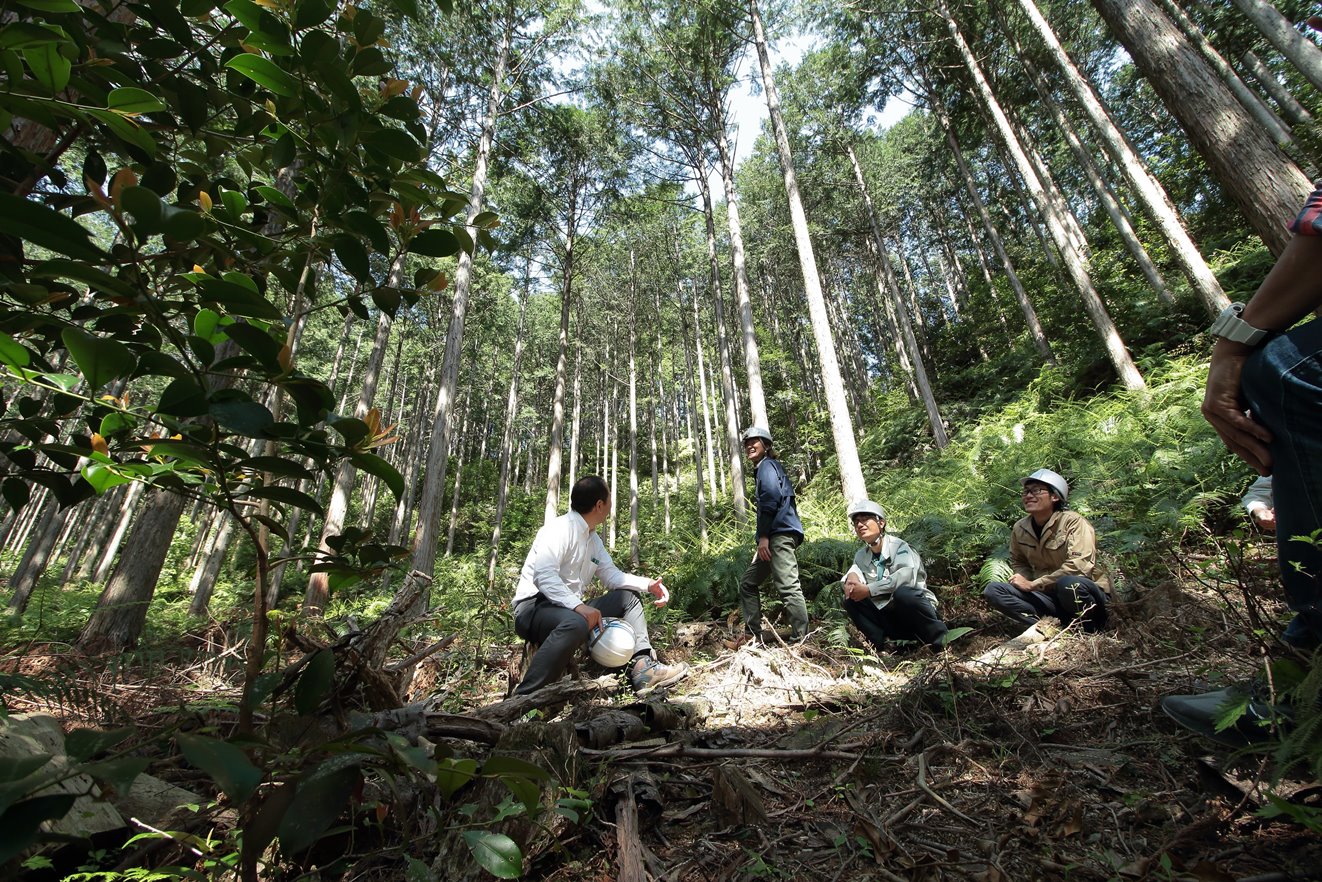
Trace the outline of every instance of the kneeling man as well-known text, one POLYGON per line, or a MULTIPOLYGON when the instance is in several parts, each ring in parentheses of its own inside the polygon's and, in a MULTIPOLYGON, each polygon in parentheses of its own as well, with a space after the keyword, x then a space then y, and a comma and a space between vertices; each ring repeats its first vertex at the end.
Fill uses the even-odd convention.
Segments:
POLYGON ((654 660, 640 596, 644 591, 653 595, 656 606, 665 606, 670 596, 661 579, 651 580, 643 576, 624 573, 615 566, 596 530, 610 514, 610 493, 606 482, 600 476, 588 476, 577 481, 570 492, 570 511, 541 527, 528 553, 513 600, 516 633, 530 643, 539 645, 515 694, 526 694, 561 679, 574 653, 588 641, 590 634, 602 625, 602 615, 621 618, 631 626, 636 637, 633 656, 627 667, 630 684, 636 694, 644 695, 677 682, 688 674, 687 665, 663 665, 654 660), (586 604, 583 600, 585 590, 594 577, 599 578, 608 592, 586 604))
POLYGON ((856 535, 865 545, 855 555, 853 564, 843 578, 844 608, 849 618, 878 650, 882 650, 887 639, 920 641, 937 650, 941 649, 948 629, 937 613, 937 598, 927 587, 924 566, 917 552, 899 537, 885 533, 886 519, 882 506, 868 499, 851 503, 848 513, 856 535))

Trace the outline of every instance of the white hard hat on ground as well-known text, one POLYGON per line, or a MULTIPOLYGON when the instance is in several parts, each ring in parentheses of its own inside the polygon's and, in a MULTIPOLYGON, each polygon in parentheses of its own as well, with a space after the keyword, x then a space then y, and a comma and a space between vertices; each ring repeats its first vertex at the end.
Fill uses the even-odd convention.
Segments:
POLYGON ((604 618, 600 628, 594 631, 588 645, 592 659, 605 668, 616 668, 624 666, 633 656, 636 643, 636 636, 631 626, 620 618, 604 618))

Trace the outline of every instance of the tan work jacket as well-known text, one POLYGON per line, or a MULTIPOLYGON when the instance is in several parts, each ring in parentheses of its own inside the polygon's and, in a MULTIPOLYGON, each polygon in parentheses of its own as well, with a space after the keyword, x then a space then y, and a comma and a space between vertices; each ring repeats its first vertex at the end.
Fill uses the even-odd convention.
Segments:
POLYGON ((1010 543, 1010 560, 1013 570, 1030 581, 1034 589, 1052 588, 1061 577, 1076 575, 1091 579, 1110 593, 1111 589, 1109 578, 1097 561, 1096 535, 1093 527, 1084 517, 1076 512, 1067 510, 1054 512, 1043 528, 1040 538, 1034 533, 1031 516, 1024 517, 1013 525, 1010 543))

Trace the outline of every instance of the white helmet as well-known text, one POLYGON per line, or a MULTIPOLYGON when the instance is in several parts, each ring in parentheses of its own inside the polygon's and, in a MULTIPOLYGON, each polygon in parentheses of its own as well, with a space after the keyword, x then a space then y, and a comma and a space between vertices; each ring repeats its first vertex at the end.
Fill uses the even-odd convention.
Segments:
POLYGON ((1069 485, 1061 475, 1049 469, 1042 468, 1037 470, 1028 476, 1021 479, 1021 484, 1025 485, 1031 481, 1045 484, 1055 491, 1063 503, 1068 500, 1069 485))
POLYGON ((742 437, 742 442, 746 442, 752 439, 763 439, 767 445, 771 445, 773 440, 769 430, 759 426, 753 425, 744 431, 742 437))
POLYGON ((847 514, 848 518, 852 520, 854 516, 861 514, 869 514, 874 516, 879 520, 885 520, 886 516, 885 512, 881 505, 868 499, 859 499, 850 504, 847 514))
POLYGON ((592 659, 605 668, 618 668, 627 664, 634 654, 636 638, 632 627, 622 619, 614 618, 604 618, 599 628, 594 631, 588 645, 592 659))

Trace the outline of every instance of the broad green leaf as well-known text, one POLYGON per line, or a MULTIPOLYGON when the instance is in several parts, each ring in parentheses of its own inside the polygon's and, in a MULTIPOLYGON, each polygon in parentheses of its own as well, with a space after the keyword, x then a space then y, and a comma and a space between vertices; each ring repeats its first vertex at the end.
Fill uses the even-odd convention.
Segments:
POLYGON ((452 230, 441 228, 432 228, 421 232, 413 237, 409 244, 409 251, 418 255, 441 258, 456 255, 460 250, 460 241, 452 230))
POLYGON ((107 98, 107 109, 126 115, 133 115, 159 112, 167 109, 165 104, 155 95, 143 89, 134 87, 119 87, 111 91, 107 98))
POLYGON ((259 456, 250 458, 237 463, 237 467, 245 470, 302 480, 311 479, 315 476, 312 472, 293 460, 275 456, 259 456))
POLYGON ((318 26, 328 18, 333 10, 333 5, 323 0, 300 0, 295 7, 294 20, 294 26, 298 31, 318 26))
POLYGON ((331 427, 342 435, 346 446, 354 446, 369 436, 371 431, 367 424, 362 420, 351 417, 343 417, 330 423, 331 427))
POLYGON ((25 849, 35 840, 39 827, 43 822, 64 817, 72 807, 76 799, 75 794, 59 794, 32 798, 12 805, 0 816, 0 866, 25 849))
POLYGON ((295 708, 298 713, 304 715, 312 715, 329 693, 334 678, 335 664, 334 653, 329 649, 320 649, 310 660, 301 674, 295 688, 294 698, 295 708))
POLYGON ((976 630, 966 626, 959 626, 961 627, 950 628, 942 638, 941 642, 944 647, 966 635, 976 630))
POLYGON ((338 817, 362 779, 361 771, 356 766, 342 766, 329 771, 319 771, 300 783, 293 801, 280 824, 278 834, 282 848, 287 855, 299 853, 315 843, 338 817))
POLYGON ((89 392, 95 392, 114 379, 130 375, 136 365, 136 359, 127 347, 115 340, 96 336, 76 327, 67 327, 61 335, 62 341, 86 379, 89 392))
POLYGON ((376 132, 370 134, 363 139, 364 145, 370 149, 378 150, 386 155, 404 162, 416 162, 421 154, 421 147, 409 134, 399 129, 384 128, 376 132))
POLYGON ((220 426, 235 433, 248 437, 262 437, 264 432, 274 423, 274 417, 266 407, 255 401, 240 399, 211 402, 208 411, 220 426))
POLYGON ((90 241, 89 231, 75 220, 40 203, 0 191, 0 232, 7 233, 38 246, 81 260, 100 261, 106 257, 105 253, 90 241))
POLYGON ((62 55, 59 43, 50 43, 26 48, 22 52, 24 58, 37 81, 53 93, 59 93, 68 86, 72 67, 70 60, 62 55))
POLYGON ((404 479, 396 469, 385 459, 377 455, 366 452, 356 452, 350 455, 350 460, 355 467, 382 480, 391 490, 397 501, 402 497, 404 490, 404 479))
POLYGON ((514 775, 541 781, 548 781, 552 778, 548 771, 532 763, 514 757, 499 755, 494 755, 483 764, 482 773, 486 776, 497 776, 514 775))
POLYGON ((0 496, 16 511, 21 509, 30 501, 31 489, 28 484, 17 478, 10 477, 5 479, 0 485, 0 496))
POLYGON ((438 762, 436 774, 436 783, 443 796, 448 799, 462 787, 471 782, 476 777, 477 763, 474 759, 458 759, 448 758, 438 762))
POLYGON ((226 65, 272 92, 285 97, 291 97, 297 94, 299 83, 294 77, 266 58, 249 53, 244 53, 229 60, 226 65))
POLYGON ((295 488, 277 485, 269 485, 250 489, 245 495, 249 497, 261 499, 269 499, 276 502, 288 504, 314 512, 319 515, 324 514, 322 507, 315 498, 295 488))
POLYGON ((253 189, 258 193, 270 204, 274 205, 290 213, 296 213, 296 207, 292 201, 283 193, 279 190, 273 187, 265 185, 258 185, 253 189))
POLYGON ((505 784, 515 799, 522 804, 527 813, 531 815, 535 812, 540 803, 541 791, 538 785, 528 778, 516 775, 500 776, 501 782, 505 784))
POLYGON ((158 150, 158 146, 150 134, 138 123, 113 111, 96 108, 85 111, 88 115, 95 118, 104 124, 112 133, 131 147, 136 147, 148 161, 154 158, 158 150))
POLYGON ((283 344, 273 339, 270 334, 250 324, 236 322, 223 328, 223 332, 244 350, 254 356, 266 368, 275 372, 283 371, 279 359, 283 344))
POLYGON ((135 231, 143 235, 149 235, 161 231, 164 204, 156 192, 144 186, 132 186, 124 189, 119 196, 119 205, 133 216, 135 231))
POLYGON ((217 739, 198 735, 180 734, 176 738, 186 759, 194 766, 207 773, 236 805, 244 803, 255 791, 262 779, 262 773, 238 747, 217 739))
POLYGON ((208 308, 201 308, 195 316, 193 323, 193 330, 194 334, 213 343, 220 343, 220 338, 216 335, 221 322, 220 314, 208 308))
POLYGON ((92 463, 83 467, 81 474, 84 479, 95 491, 97 495, 103 494, 108 490, 116 486, 132 483, 133 478, 119 473, 102 463, 92 463))
POLYGON ((355 236, 343 235, 335 237, 333 250, 346 270, 358 281, 368 284, 373 281, 368 254, 362 244, 355 236))
POLYGON ((28 350, 7 334, 0 332, 0 364, 15 368, 22 368, 28 366, 30 362, 30 355, 28 350))
POLYGON ((204 299, 224 307, 225 311, 233 315, 261 319, 280 320, 284 318, 284 314, 266 299, 246 286, 221 279, 208 277, 198 282, 204 299))
POLYGON ((470 831, 463 832, 464 840, 482 867, 499 879, 516 879, 522 874, 522 856, 518 845, 506 835, 482 831, 470 831))
POLYGON ((158 413, 182 417, 193 417, 205 414, 208 410, 208 402, 205 394, 198 382, 191 375, 174 379, 165 389, 156 410, 158 413))
POLYGON ((164 204, 162 208, 162 229, 165 234, 180 242, 188 242, 201 236, 206 230, 206 220, 200 212, 164 204))
POLYGON ((29 8, 48 13, 81 13, 85 11, 73 0, 15 0, 18 4, 29 8))

